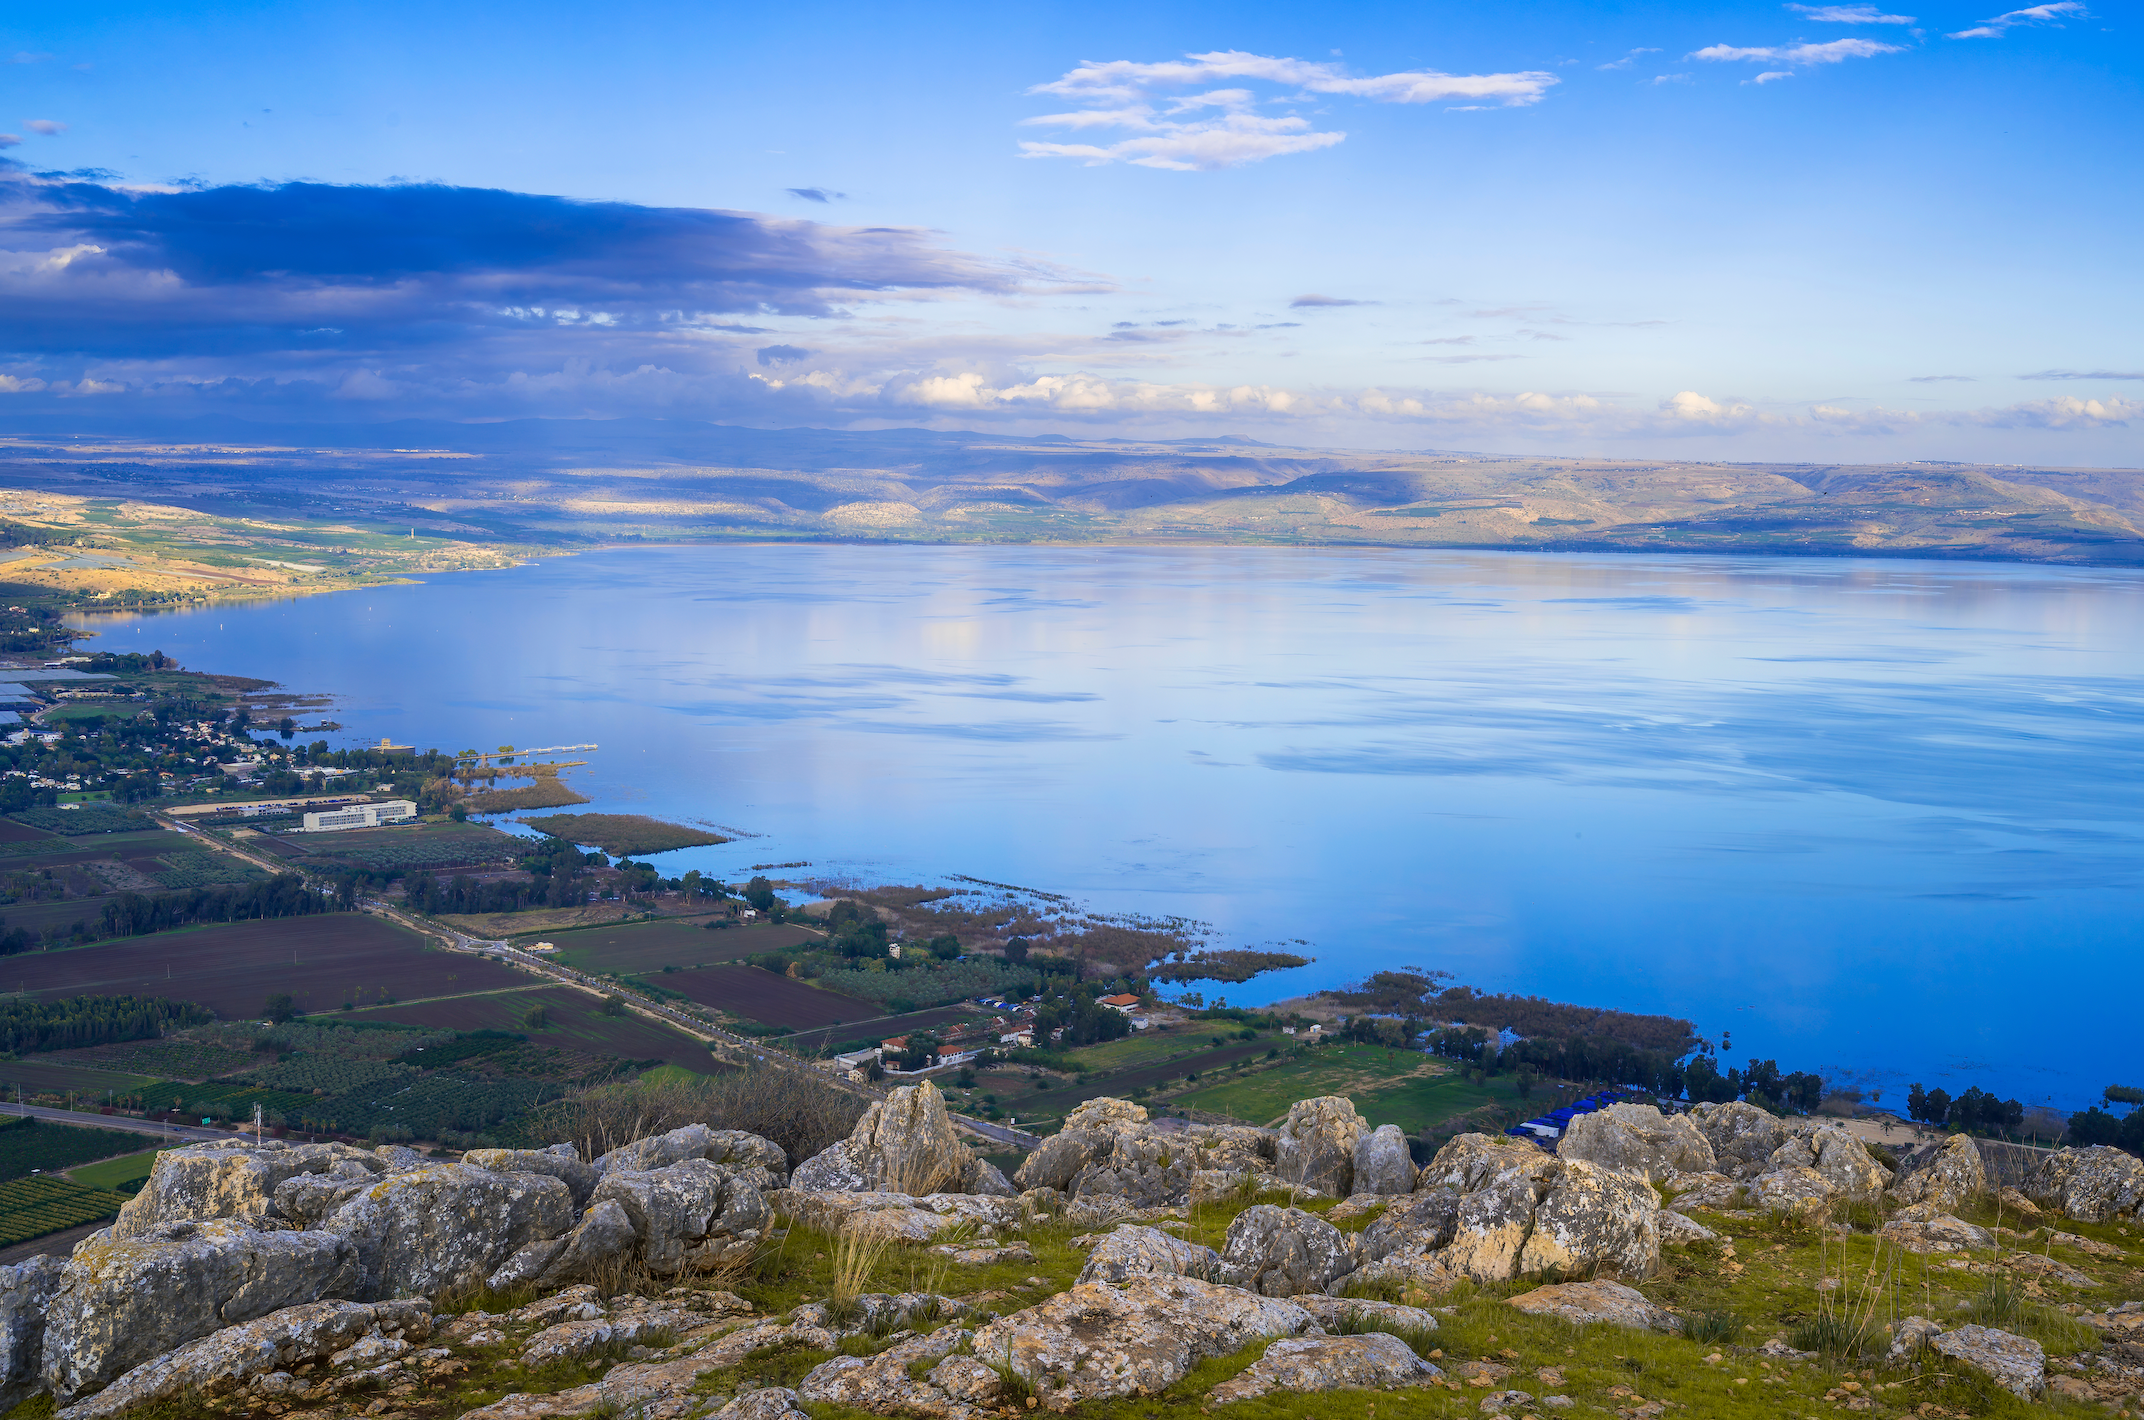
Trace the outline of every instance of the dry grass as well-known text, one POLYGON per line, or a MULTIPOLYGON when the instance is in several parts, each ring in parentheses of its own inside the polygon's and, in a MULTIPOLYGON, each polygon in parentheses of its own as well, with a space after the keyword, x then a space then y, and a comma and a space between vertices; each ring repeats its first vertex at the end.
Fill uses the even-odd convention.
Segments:
POLYGON ((616 1083, 581 1090, 550 1108, 534 1127, 548 1138, 571 1142, 590 1160, 631 1142, 694 1123, 755 1133, 783 1147, 793 1167, 850 1133, 865 1107, 860 1099, 785 1069, 750 1068, 728 1075, 688 1079, 667 1078, 616 1083))

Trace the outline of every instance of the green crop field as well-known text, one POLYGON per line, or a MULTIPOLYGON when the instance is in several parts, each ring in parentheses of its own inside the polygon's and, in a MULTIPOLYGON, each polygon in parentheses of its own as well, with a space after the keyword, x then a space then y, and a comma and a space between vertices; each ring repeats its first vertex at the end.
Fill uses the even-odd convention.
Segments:
POLYGON ((34 1119, 13 1119, 0 1126, 0 1179, 21 1179, 35 1170, 50 1172, 140 1149, 143 1136, 129 1131, 58 1124, 34 1119))
POLYGON ((604 1015, 597 998, 569 986, 545 986, 399 1005, 372 1006, 336 1018, 356 1021, 387 1020, 459 1031, 498 1030, 525 1033, 532 1043, 631 1059, 661 1059, 701 1074, 714 1073, 718 1067, 706 1045, 652 1020, 631 1014, 604 1015), (539 1007, 546 1013, 543 1026, 529 1025, 529 1013, 539 1007))
POLYGON ((1282 1115, 1297 1100, 1324 1095, 1345 1095, 1373 1126, 1391 1122, 1410 1132, 1492 1102, 1523 1107, 1510 1076, 1497 1076, 1480 1086, 1417 1053, 1337 1043, 1314 1048, 1303 1056, 1254 1067, 1247 1074, 1202 1077, 1197 1089, 1170 1096, 1171 1105, 1228 1115, 1261 1125, 1282 1115))
POLYGON ((164 1150, 155 1148, 71 1168, 66 1171, 66 1177, 77 1184, 100 1190, 126 1191, 127 1187, 148 1178, 156 1158, 164 1150))
POLYGON ((0 1062, 0 1087, 11 1098, 18 1087, 26 1097, 42 1093, 71 1094, 82 1100, 99 1101, 111 1093, 125 1094, 150 1082, 152 1075, 94 1068, 42 1057, 0 1062))
POLYGON ((0 1246, 24 1242, 59 1231, 115 1216, 127 1199, 125 1194, 91 1188, 56 1177, 21 1178, 0 1184, 0 1246))

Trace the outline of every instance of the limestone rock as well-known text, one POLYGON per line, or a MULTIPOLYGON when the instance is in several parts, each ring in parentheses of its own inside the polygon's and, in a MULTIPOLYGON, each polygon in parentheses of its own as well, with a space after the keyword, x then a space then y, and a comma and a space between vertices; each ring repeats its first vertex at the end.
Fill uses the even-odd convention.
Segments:
POLYGON ((661 1333, 678 1333, 705 1320, 699 1314, 677 1309, 649 1309, 609 1318, 597 1318, 566 1321, 551 1325, 527 1338, 521 1356, 521 1363, 529 1368, 560 1360, 577 1360, 611 1347, 635 1344, 661 1333))
POLYGON ((885 1414, 922 1417, 926 1420, 960 1420, 979 1414, 975 1401, 995 1399, 1000 1379, 990 1367, 972 1357, 953 1357, 954 1365, 944 1365, 956 1348, 969 1340, 971 1333, 959 1327, 945 1327, 931 1334, 902 1341, 871 1357, 838 1356, 814 1369, 795 1387, 798 1400, 804 1403, 839 1406, 885 1414), (911 1377, 910 1368, 938 1362, 922 1380, 911 1377))
POLYGON ((1142 1106, 1124 1099, 1101 1096, 1080 1103, 1066 1115, 1063 1127, 1068 1130, 1109 1129, 1143 1126, 1149 1122, 1149 1112, 1142 1106))
POLYGON ((1755 1106, 1737 1101, 1720 1104, 1697 1104, 1688 1116, 1713 1149, 1716 1169, 1738 1180, 1745 1180, 1765 1171, 1771 1155, 1785 1142, 1785 1134, 1776 1117, 1755 1106))
POLYGON ((1460 1194, 1473 1193, 1506 1169, 1551 1157, 1535 1144, 1509 1136, 1463 1133, 1448 1141, 1421 1172, 1416 1183, 1416 1192, 1446 1187, 1460 1194))
POLYGON ((324 1233, 345 1238, 356 1247, 359 1270, 355 1299, 374 1300, 395 1295, 430 1294, 441 1288, 481 1283, 530 1242, 563 1236, 575 1225, 569 1186, 552 1175, 498 1172, 456 1164, 436 1164, 386 1176, 348 1201, 321 1225, 324 1233))
POLYGON ((591 1203, 615 1202, 632 1221, 643 1261, 659 1277, 717 1266, 749 1256, 769 1224, 772 1214, 760 1191, 732 1170, 703 1158, 693 1158, 652 1170, 608 1169, 595 1189, 591 1203))
POLYGON ((12 1266, 0 1267, 0 1415, 6 1414, 37 1389, 42 1362, 46 1315, 61 1280, 65 1264, 58 1258, 41 1255, 12 1266))
POLYGON ((587 1206, 601 1173, 598 1167, 582 1162, 571 1145, 558 1145, 545 1150, 481 1149, 469 1151, 462 1156, 463 1164, 496 1172, 544 1174, 557 1178, 567 1186, 574 1207, 578 1210, 587 1206))
POLYGON ((219 1330, 323 1298, 348 1297, 360 1283, 358 1251, 345 1237, 323 1232, 261 1231, 232 1219, 162 1224, 147 1233, 123 1239, 101 1232, 77 1245, 47 1312, 40 1382, 63 1404, 102 1387, 142 1363, 219 1330))
POLYGON ((1008 1198, 1016 1197, 1018 1192, 995 1165, 981 1158, 974 1158, 963 1176, 960 1191, 968 1194, 1008 1198))
POLYGON ((1891 1183, 1891 1174, 1869 1154, 1861 1141, 1837 1126, 1824 1125, 1804 1135, 1788 1139, 1768 1160, 1768 1173, 1807 1167, 1821 1177, 1840 1196, 1855 1202, 1877 1199, 1891 1183))
POLYGON ((1531 1230, 1518 1257, 1515 1276, 1576 1273, 1643 1278, 1658 1270, 1660 1242, 1657 1198, 1642 1178, 1582 1161, 1564 1162, 1534 1212, 1531 1230))
POLYGON ((780 1146, 758 1135, 739 1130, 716 1130, 697 1123, 624 1146, 598 1158, 593 1167, 600 1174, 618 1171, 648 1171, 695 1159, 726 1165, 762 1190, 786 1185, 788 1174, 788 1158, 780 1146))
POLYGON ((1396 1286, 1404 1298, 1410 1298, 1417 1292, 1429 1297, 1438 1295, 1469 1279, 1451 1267, 1443 1255, 1435 1253, 1425 1254, 1399 1253, 1366 1264, 1329 1285, 1328 1292, 1334 1295, 1360 1287, 1396 1286))
POLYGON ((1345 1389, 1377 1390, 1422 1384, 1442 1376, 1441 1368, 1419 1357, 1402 1339, 1382 1332, 1339 1336, 1288 1338, 1271 1343, 1258 1361, 1212 1391, 1207 1399, 1212 1406, 1251 1399, 1272 1393, 1301 1394, 1345 1389))
POLYGON ((1890 1327, 1893 1339, 1886 1358, 1894 1363, 1911 1360, 1915 1351, 1934 1340, 1942 1331, 1937 1323, 1918 1315, 1909 1315, 1890 1327))
POLYGON ((1199 1168, 1266 1174, 1271 1172, 1278 1148, 1277 1138, 1273 1131, 1244 1125, 1195 1125, 1179 1134, 1198 1148, 1199 1168))
POLYGON ((1632 1288, 1612 1280, 1546 1285, 1507 1300, 1510 1306, 1533 1315, 1553 1316, 1575 1324, 1606 1323, 1637 1329, 1665 1332, 1680 1330, 1680 1320, 1632 1288))
POLYGON ((430 1331, 430 1315, 422 1306, 405 1302, 374 1305, 325 1300, 283 1309, 257 1320, 222 1329, 133 1368, 101 1391, 59 1412, 67 1420, 104 1420, 141 1406, 189 1394, 217 1397, 255 1378, 340 1356, 369 1336, 403 1350, 410 1339, 423 1339, 430 1331))
POLYGON ((1739 1199, 1745 1197, 1745 1185, 1718 1171, 1670 1174, 1662 1183, 1662 1188, 1672 1196, 1666 1207, 1680 1213, 1686 1213, 1694 1209, 1722 1210, 1735 1207, 1739 1199))
POLYGON ((793 1189, 812 1191, 896 1191, 918 1196, 954 1189, 972 1174, 970 1153, 958 1140, 937 1087, 927 1081, 921 1085, 900 1087, 868 1108, 850 1136, 799 1167, 790 1181, 793 1189))
POLYGON ((1718 1234, 1689 1218, 1685 1213, 1663 1209, 1655 1216, 1662 1245, 1686 1245, 1691 1243, 1718 1240, 1718 1234))
POLYGON ((1133 1208, 1177 1205, 1187 1200, 1197 1160, 1196 1150, 1183 1141, 1167 1136, 1119 1132, 1110 1137, 1107 1153, 1097 1153, 1073 1178, 1068 1191, 1075 1198, 1102 1196, 1120 1197, 1133 1208))
POLYGON ((1136 1278, 1120 1287, 1092 1283, 1078 1285, 1031 1308, 987 1324, 973 1338, 974 1356, 1008 1366, 1033 1386, 1042 1406, 1061 1414, 1083 1401, 1155 1393, 1180 1380, 1198 1361, 1233 1353, 1258 1338, 1300 1335, 1312 1325, 1309 1313, 1291 1303, 1185 1277, 1136 1278))
MULTIPOLYGON (((1486 1415, 1500 1414, 1506 1411, 1522 1410, 1533 1405, 1534 1397, 1529 1393, 1516 1390, 1503 1390, 1490 1393, 1482 1398, 1478 1406, 1479 1412, 1486 1415)), ((1631 1412, 1635 1414, 1645 1412, 1631 1412)))
POLYGON ((163 1223, 231 1218, 251 1221, 272 1216, 278 1186, 299 1175, 325 1172, 339 1162, 377 1174, 390 1166, 378 1156, 337 1145, 289 1145, 282 1142, 232 1139, 168 1150, 157 1156, 150 1177, 138 1194, 123 1206, 112 1230, 119 1239, 145 1235, 163 1223))
POLYGON ((1229 1226, 1220 1256, 1233 1278, 1241 1278, 1242 1285, 1265 1296, 1290 1297, 1304 1293, 1322 1292, 1333 1280, 1353 1272, 1359 1264, 1355 1240, 1325 1220, 1300 1210, 1261 1204, 1245 1210, 1229 1226))
POLYGON ((797 1406, 798 1397, 794 1390, 781 1387, 767 1387, 738 1397, 715 1412, 714 1420, 808 1420, 808 1416, 797 1406))
POLYGON ((1367 1299, 1300 1294, 1289 1300, 1308 1311, 1319 1326, 1328 1330, 1344 1326, 1410 1333, 1426 1333, 1439 1329, 1436 1315, 1425 1309, 1367 1299))
POLYGON ((1976 1368, 2021 1399, 2032 1399, 2046 1387, 2046 1354, 2038 1342, 2008 1332, 1977 1325, 1969 1325, 1935 1335, 1930 1342, 1939 1353, 1976 1368))
POLYGON ((813 1192, 793 1188, 775 1192, 766 1200, 775 1210, 811 1227, 837 1235, 857 1231, 881 1233, 899 1242, 929 1243, 941 1232, 963 1221, 994 1229, 1018 1227, 1024 1220, 1025 1200, 988 1195, 936 1194, 922 1197, 879 1191, 841 1192, 813 1192))
POLYGON ((1530 1148, 1525 1154, 1513 1151, 1502 1156, 1507 1166, 1460 1197, 1452 1240, 1440 1256, 1449 1269, 1482 1282, 1506 1280, 1518 1275, 1519 1258, 1531 1234, 1536 1207, 1561 1168, 1555 1157, 1530 1148))
POLYGON ((1826 1219, 1841 1191, 1812 1167, 1800 1166, 1774 1170, 1759 1175, 1750 1186, 1754 1206, 1769 1212, 1793 1214, 1812 1220, 1826 1219))
POLYGON ((1135 1276, 1162 1275, 1191 1276, 1210 1281, 1234 1279, 1226 1274, 1221 1256, 1211 1249, 1145 1226, 1124 1224, 1095 1244, 1077 1282, 1119 1283, 1135 1276))
POLYGON ((493 1275, 501 1288, 522 1281, 533 1267, 537 1286, 545 1287, 596 1274, 598 1270, 629 1255, 639 1242, 639 1231, 625 1207, 613 1198, 591 1205, 559 1247, 553 1248, 549 1240, 539 1240, 516 1250, 493 1275))
POLYGON ((1456 1230, 1461 1196, 1455 1188, 1443 1187, 1415 1193, 1392 1204, 1358 1236, 1361 1255, 1371 1262, 1399 1254, 1421 1255, 1440 1249, 1452 1240, 1456 1230))
POLYGON ((384 1171, 375 1160, 344 1158, 333 1161, 325 1170, 297 1174, 278 1183, 273 1189, 270 1216, 283 1218, 302 1229, 316 1227, 351 1198, 377 1181, 384 1171))
POLYGON ((1688 1115, 1664 1116, 1656 1107, 1617 1102, 1601 1110, 1573 1117, 1556 1149, 1561 1159, 1588 1161, 1610 1169, 1639 1173, 1656 1183, 1675 1173, 1702 1173, 1714 1170, 1716 1160, 1712 1146, 1688 1115))
POLYGON ((1891 1194, 1900 1204, 1929 1204, 1938 1211, 1950 1214, 1988 1191, 1988 1180, 1980 1151, 1971 1138, 1955 1134, 1925 1153, 1917 1149, 1903 1161, 1902 1174, 1891 1194))
POLYGON ((1345 1199, 1352 1190, 1355 1147, 1369 1127, 1346 1097, 1328 1096, 1295 1102, 1278 1131, 1273 1171, 1280 1182, 1314 1189, 1324 1194, 1345 1199))
POLYGON ((1883 1225, 1879 1234, 1909 1251, 1920 1253, 1944 1253, 1967 1249, 1993 1250, 1997 1245, 1995 1238, 1985 1230, 1949 1215, 1935 1214, 1924 1218, 1892 1218, 1883 1225))
POLYGON ((1397 1125, 1386 1124, 1363 1136, 1356 1144, 1352 1164, 1352 1196, 1389 1194, 1402 1195, 1412 1191, 1418 1170, 1413 1164, 1406 1135, 1397 1125))
POLYGON ((2022 1190, 2036 1204, 2078 1221, 2099 1222, 2135 1217, 2144 1198, 2144 1162, 2111 1146, 2095 1146, 2079 1149, 2064 1149, 2049 1156, 2032 1171, 2022 1190))

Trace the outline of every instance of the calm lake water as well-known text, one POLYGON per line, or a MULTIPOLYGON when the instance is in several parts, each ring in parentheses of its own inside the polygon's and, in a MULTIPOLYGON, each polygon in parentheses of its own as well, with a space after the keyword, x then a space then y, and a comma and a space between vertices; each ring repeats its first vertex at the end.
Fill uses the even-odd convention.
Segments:
POLYGON ((1098 908, 1202 917, 1232 946, 1304 939, 1318 963, 1226 992, 1239 1004, 1275 999, 1400 963, 1443 967, 1480 986, 1688 1017, 1743 1056, 1857 1075, 1899 1103, 1911 1079, 2078 1107, 2110 1081, 2139 1083, 2137 909, 2144 854, 2144 578, 2132 572, 1913 562, 1565 556, 1341 550, 737 547, 628 549, 334 596, 97 623, 100 650, 162 649, 193 665, 337 695, 348 734, 440 747, 600 743, 571 781, 604 809, 726 825, 760 836, 664 858, 739 880, 754 863, 811 862, 813 871, 910 882, 961 874, 1066 893, 1098 908))

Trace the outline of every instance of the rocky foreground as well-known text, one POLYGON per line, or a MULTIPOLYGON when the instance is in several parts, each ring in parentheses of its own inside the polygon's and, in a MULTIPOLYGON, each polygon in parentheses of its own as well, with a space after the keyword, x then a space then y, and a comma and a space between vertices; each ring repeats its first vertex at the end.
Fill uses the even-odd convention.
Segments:
POLYGON ((1165 1403, 1320 1416, 1354 1390, 1392 1414, 1802 1415, 1825 1409, 1945 1416, 2076 1409, 2128 1414, 2144 1386, 2144 1279, 2132 1233, 2144 1195, 2144 1162, 2100 1147, 2048 1155, 2018 1187, 1992 1189, 1980 1149, 1961 1137, 1886 1160, 1837 1127, 1728 1103, 1676 1117, 1627 1104, 1576 1120, 1556 1156, 1502 1136, 1462 1135, 1417 1169, 1397 1128, 1370 1130, 1345 1098, 1303 1100, 1276 1129, 1157 1122, 1124 1100, 1089 1101, 1009 1179, 960 1144, 935 1089, 924 1084, 872 1107, 850 1138, 805 1161, 754 1135, 691 1125, 585 1161, 571 1148, 474 1151, 451 1163, 399 1149, 229 1141, 169 1151, 114 1225, 58 1258, 0 1269, 0 1412, 88 1420, 131 1414, 783 1420, 858 1415, 966 1420, 1036 1411, 1148 1417, 1165 1403))

